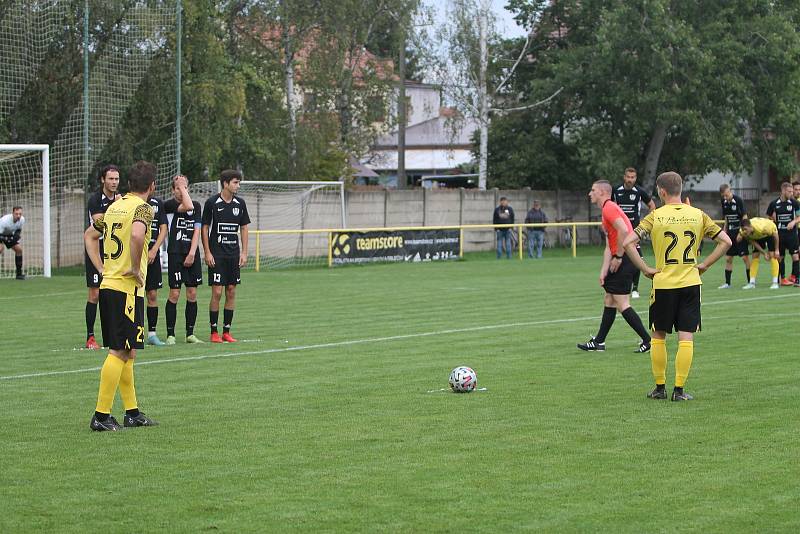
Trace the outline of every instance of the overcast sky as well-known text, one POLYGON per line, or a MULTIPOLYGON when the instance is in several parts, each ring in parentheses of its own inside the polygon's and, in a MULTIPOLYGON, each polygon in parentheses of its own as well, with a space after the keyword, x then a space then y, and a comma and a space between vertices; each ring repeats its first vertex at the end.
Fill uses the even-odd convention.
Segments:
MULTIPOLYGON (((497 28, 501 35, 508 37, 524 37, 526 33, 524 29, 517 25, 513 19, 512 14, 505 9, 506 0, 491 0, 497 23, 497 28)), ((437 19, 440 23, 445 14, 449 0, 424 0, 425 4, 432 7, 436 11, 437 19)))

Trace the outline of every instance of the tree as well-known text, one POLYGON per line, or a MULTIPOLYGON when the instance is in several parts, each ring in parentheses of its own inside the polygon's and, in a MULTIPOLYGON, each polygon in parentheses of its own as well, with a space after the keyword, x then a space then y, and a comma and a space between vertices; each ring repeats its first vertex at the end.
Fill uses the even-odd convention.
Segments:
POLYGON ((795 2, 751 1, 745 0, 690 3, 661 0, 634 0, 610 2, 598 0, 566 0, 553 3, 527 0, 513 0, 510 5, 520 19, 536 26, 539 49, 534 56, 551 70, 538 69, 547 78, 529 82, 529 92, 544 85, 565 87, 561 100, 570 141, 575 145, 590 172, 596 176, 616 176, 628 164, 644 169, 644 187, 651 187, 658 170, 672 168, 686 175, 701 175, 714 169, 736 172, 751 169, 758 157, 768 157, 785 172, 798 167, 789 148, 800 143, 797 112, 794 105, 800 73, 800 40, 797 33, 799 9, 795 2))

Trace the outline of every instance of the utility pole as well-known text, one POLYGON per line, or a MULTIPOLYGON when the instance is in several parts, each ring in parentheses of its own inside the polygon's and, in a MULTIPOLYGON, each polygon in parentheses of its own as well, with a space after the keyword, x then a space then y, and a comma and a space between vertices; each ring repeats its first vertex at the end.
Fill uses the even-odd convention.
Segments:
POLYGON ((479 166, 479 190, 485 190, 487 185, 488 136, 489 118, 489 97, 487 87, 488 53, 488 27, 489 0, 481 0, 479 18, 479 42, 480 50, 479 83, 480 141, 479 166))
POLYGON ((399 73, 400 81, 398 91, 398 164, 397 189, 404 189, 407 185, 405 162, 407 113, 406 102, 405 82, 406 62, 405 58, 406 36, 406 28, 404 23, 401 27, 401 44, 399 52, 399 73))

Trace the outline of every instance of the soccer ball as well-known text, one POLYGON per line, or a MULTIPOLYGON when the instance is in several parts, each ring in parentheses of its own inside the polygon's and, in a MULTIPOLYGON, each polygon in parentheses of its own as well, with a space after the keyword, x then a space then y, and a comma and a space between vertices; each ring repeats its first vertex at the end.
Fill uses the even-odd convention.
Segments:
POLYGON ((477 377, 474 370, 465 366, 460 366, 452 370, 449 379, 449 383, 452 390, 457 393, 468 393, 474 391, 477 385, 477 377))

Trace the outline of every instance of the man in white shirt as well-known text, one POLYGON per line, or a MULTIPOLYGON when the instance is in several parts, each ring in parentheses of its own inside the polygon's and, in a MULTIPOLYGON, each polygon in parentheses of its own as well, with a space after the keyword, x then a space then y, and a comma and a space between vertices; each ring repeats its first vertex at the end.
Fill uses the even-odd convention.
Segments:
MULTIPOLYGON (((22 264, 23 250, 20 241, 22 228, 26 220, 22 215, 22 208, 18 206, 12 207, 12 213, 0 217, 0 244, 4 244, 6 249, 13 249, 15 253, 16 279, 21 280, 25 280, 25 276, 22 272, 22 264)), ((0 253, 4 252, 4 248, 0 245, 0 253)))

